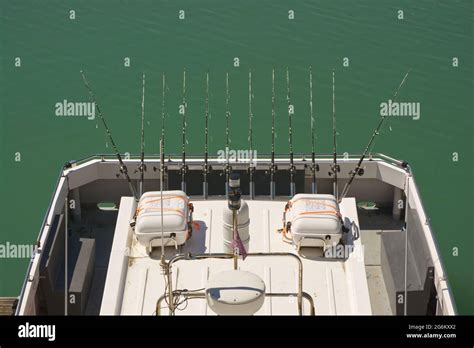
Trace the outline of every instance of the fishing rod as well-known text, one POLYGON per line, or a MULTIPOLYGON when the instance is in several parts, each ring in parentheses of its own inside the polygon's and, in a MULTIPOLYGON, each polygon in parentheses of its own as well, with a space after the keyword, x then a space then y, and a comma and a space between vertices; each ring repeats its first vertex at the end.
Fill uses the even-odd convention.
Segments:
MULTIPOLYGON (((167 169, 165 163, 165 117, 166 113, 165 104, 166 79, 166 78, 165 74, 163 71, 162 78, 162 104, 161 125, 161 140, 160 159, 160 169, 162 173, 164 179, 167 173, 167 169)), ((166 190, 166 186, 165 184, 165 188, 166 190)))
POLYGON ((89 93, 91 100, 94 104, 98 114, 100 118, 108 136, 110 142, 115 152, 115 154, 119 162, 119 168, 120 172, 124 175, 127 181, 133 196, 138 203, 139 198, 136 190, 128 174, 128 170, 122 159, 122 158, 112 137, 110 130, 107 125, 105 119, 102 114, 96 99, 82 70, 80 72, 82 76, 85 86, 89 93))
POLYGON ((230 132, 229 127, 230 112, 229 107, 230 96, 229 89, 229 75, 230 74, 226 73, 226 102, 225 100, 226 106, 226 146, 225 150, 226 156, 226 163, 224 166, 224 173, 226 177, 225 187, 226 197, 228 197, 229 191, 229 181, 230 175, 232 171, 232 167, 230 166, 229 157, 230 132))
POLYGON ((186 71, 184 68, 183 73, 183 98, 182 107, 180 111, 182 114, 182 163, 180 168, 181 180, 181 190, 186 192, 186 177, 189 169, 186 163, 186 129, 187 125, 186 120, 186 110, 187 106, 186 97, 186 71))
POLYGON ((275 164, 275 70, 273 67, 272 72, 272 141, 271 158, 271 162, 269 168, 267 172, 270 176, 270 193, 272 201, 275 197, 275 175, 277 168, 275 164))
POLYGON ((253 162, 253 134, 252 123, 253 119, 252 104, 252 78, 251 71, 249 68, 248 83, 248 89, 249 93, 248 97, 249 103, 249 132, 248 137, 250 153, 249 154, 249 166, 248 170, 249 176, 249 194, 251 199, 254 199, 255 193, 255 189, 254 176, 256 169, 253 162))
POLYGON ((309 76, 310 96, 310 100, 309 104, 310 108, 310 113, 311 135, 311 162, 310 169, 312 177, 312 192, 314 195, 317 191, 316 171, 319 171, 319 166, 315 162, 315 133, 314 128, 313 105, 313 85, 312 68, 310 65, 309 70, 309 76))
POLYGON ((289 133, 289 144, 290 166, 289 170, 290 174, 290 196, 294 196, 296 191, 295 182, 296 168, 294 164, 293 144, 292 141, 293 136, 292 125, 292 116, 294 112, 294 108, 292 104, 291 105, 290 89, 289 70, 287 66, 286 73, 287 90, 288 112, 288 121, 289 125, 288 129, 289 133))
MULTIPOLYGON (((345 185, 341 194, 340 199, 341 200, 346 196, 353 181, 356 175, 363 176, 364 171, 361 167, 364 160, 372 146, 374 141, 380 130, 387 116, 385 114, 380 120, 371 137, 367 145, 356 166, 350 173, 350 177, 348 181, 345 185)), ((410 68, 403 78, 397 89, 395 91, 393 97, 393 101, 395 101, 411 70, 410 68)))
POLYGON ((340 170, 340 166, 337 163, 337 140, 336 119, 335 96, 335 70, 333 70, 332 77, 332 109, 333 131, 333 163, 331 167, 331 171, 333 171, 329 174, 333 176, 333 193, 337 201, 338 199, 338 179, 337 174, 340 170))
POLYGON ((205 141, 204 162, 202 171, 203 175, 203 195, 204 199, 208 199, 208 185, 207 176, 212 169, 208 163, 208 137, 209 115, 209 72, 207 72, 206 77, 206 87, 205 110, 205 141))
POLYGON ((146 171, 146 167, 144 161, 145 143, 144 124, 144 120, 145 86, 145 73, 143 73, 142 76, 142 92, 141 115, 141 143, 140 164, 138 168, 140 172, 140 178, 139 191, 140 197, 143 193, 144 177, 144 172, 146 171))

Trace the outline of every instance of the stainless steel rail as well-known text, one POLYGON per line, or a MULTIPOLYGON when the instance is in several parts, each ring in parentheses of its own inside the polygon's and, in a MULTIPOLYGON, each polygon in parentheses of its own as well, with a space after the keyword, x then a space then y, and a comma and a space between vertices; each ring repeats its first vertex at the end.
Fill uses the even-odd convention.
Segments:
MULTIPOLYGON (((99 159, 103 161, 109 160, 116 161, 115 155, 111 154, 97 154, 85 157, 73 162, 74 164, 79 165, 90 161, 99 159)), ((383 160, 399 167, 402 167, 404 161, 398 160, 384 154, 378 153, 373 153, 368 156, 367 161, 377 160, 378 159, 383 160)), ((307 153, 295 153, 294 156, 295 161, 308 163, 311 158, 311 154, 307 153)), ((343 160, 358 160, 362 154, 354 153, 346 155, 339 154, 336 158, 343 160)), ((166 156, 168 162, 172 161, 181 162, 180 154, 169 154, 166 156)), ((189 161, 198 160, 202 160, 203 156, 198 154, 187 154, 187 158, 189 161)), ((332 159, 333 154, 321 153, 316 155, 316 160, 321 159, 332 159)), ((148 154, 145 160, 153 160, 160 161, 160 154, 148 154)), ((140 154, 131 154, 123 161, 136 160, 140 160, 140 154)), ((289 154, 275 154, 275 159, 282 159, 289 158, 289 154)), ((259 154, 259 158, 270 158, 271 154, 259 154)), ((213 161, 217 160, 217 156, 209 156, 209 160, 213 161)), ((240 162, 243 164, 247 162, 240 162)))
MULTIPOLYGON (((174 315, 175 308, 174 307, 173 296, 174 294, 172 286, 172 267, 174 263, 183 260, 196 260, 213 258, 216 259, 233 259, 235 254, 223 253, 197 254, 186 253, 188 254, 178 254, 173 257, 163 266, 165 275, 167 277, 168 287, 168 304, 170 307, 170 315, 174 315)), ((303 265, 300 257, 292 253, 280 252, 275 252, 273 253, 248 253, 246 257, 290 257, 295 259, 298 264, 298 287, 297 298, 299 315, 302 315, 303 282, 303 265)))
MULTIPOLYGON (((177 290, 179 291, 174 291, 175 295, 180 295, 185 296, 186 300, 195 299, 205 299, 207 295, 203 292, 191 292, 181 291, 177 290)), ((310 315, 315 317, 315 307, 313 298, 306 292, 302 292, 303 298, 307 300, 310 306, 310 315)), ((297 296, 297 293, 265 293, 265 297, 292 297, 297 296)), ((161 305, 163 301, 169 294, 163 294, 158 300, 156 306, 156 315, 159 316, 161 315, 161 305)), ((302 313, 299 314, 302 315, 302 313)))

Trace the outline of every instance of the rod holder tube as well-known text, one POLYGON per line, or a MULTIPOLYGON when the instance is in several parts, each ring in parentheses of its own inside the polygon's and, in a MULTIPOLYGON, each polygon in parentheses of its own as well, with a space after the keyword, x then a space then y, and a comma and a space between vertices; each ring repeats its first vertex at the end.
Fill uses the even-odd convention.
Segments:
POLYGON ((203 197, 204 199, 208 199, 208 182, 206 181, 207 182, 203 182, 203 197))

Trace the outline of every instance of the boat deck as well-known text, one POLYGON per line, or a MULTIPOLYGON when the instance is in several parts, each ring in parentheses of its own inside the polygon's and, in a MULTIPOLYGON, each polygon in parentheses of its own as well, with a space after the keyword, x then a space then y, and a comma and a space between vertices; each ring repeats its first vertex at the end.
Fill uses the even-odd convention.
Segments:
POLYGON ((0 315, 3 316, 9 316, 14 314, 14 309, 13 309, 18 299, 15 297, 0 297, 0 315))
MULTIPOLYGON (((347 259, 323 259, 321 253, 317 248, 301 248, 303 268, 303 290, 313 298, 317 315, 372 314, 361 242, 357 237, 359 225, 355 200, 347 197, 341 204, 340 209, 344 219, 353 222, 354 228, 343 236, 345 244, 355 246, 347 259)), ((123 224, 133 212, 134 206, 133 198, 122 198, 115 236, 114 241, 102 306, 101 314, 146 315, 156 314, 157 299, 165 292, 165 280, 160 267, 160 248, 156 248, 149 257, 146 252, 145 247, 139 243, 133 235, 130 228, 123 228, 123 224), (128 232, 129 253, 128 262, 121 267, 116 264, 117 246, 128 232), (113 292, 121 287, 115 280, 124 278, 123 296, 114 299, 113 292)), ((195 228, 192 236, 180 250, 170 247, 165 248, 167 259, 179 252, 197 254, 223 252, 222 221, 222 211, 227 205, 226 200, 207 200, 205 201, 193 201, 195 228)), ((283 241, 280 232, 282 214, 286 201, 248 201, 250 216, 250 239, 249 252, 286 252, 297 254, 296 247, 283 241)), ((239 260, 239 269, 251 271, 259 275, 265 282, 267 292, 278 293, 297 293, 298 265, 293 257, 272 256, 256 257, 249 256, 245 261, 239 260)), ((210 273, 233 269, 233 260, 206 259, 205 260, 179 261, 173 267, 173 289, 204 289, 210 273)), ((281 298, 267 297, 263 306, 256 314, 267 315, 279 315, 298 314, 296 297, 281 298)), ((207 306, 205 299, 192 299, 180 306, 175 315, 215 315, 207 306)), ((303 314, 309 314, 310 308, 307 301, 303 301, 303 314)), ((169 314, 164 301, 160 314, 169 314)))

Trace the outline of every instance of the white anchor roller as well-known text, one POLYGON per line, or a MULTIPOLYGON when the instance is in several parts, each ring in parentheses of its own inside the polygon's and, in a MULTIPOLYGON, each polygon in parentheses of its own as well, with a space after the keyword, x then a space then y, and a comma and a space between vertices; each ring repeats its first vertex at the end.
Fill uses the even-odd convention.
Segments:
POLYGON ((265 283, 260 277, 253 273, 247 271, 237 270, 230 270, 212 274, 209 278, 205 291, 207 303, 211 310, 220 315, 254 315, 262 306, 265 299, 265 283))

